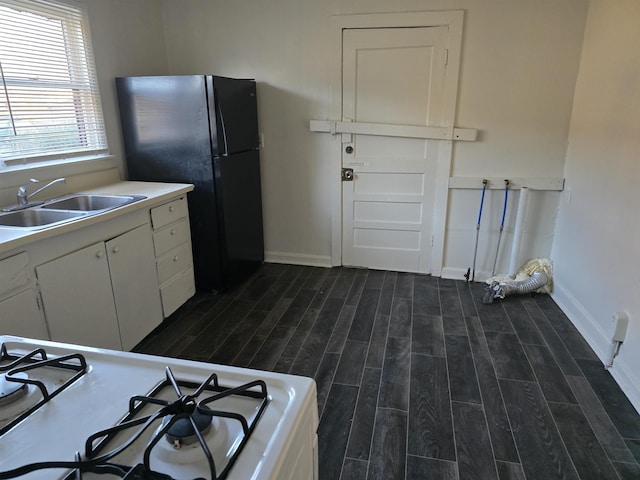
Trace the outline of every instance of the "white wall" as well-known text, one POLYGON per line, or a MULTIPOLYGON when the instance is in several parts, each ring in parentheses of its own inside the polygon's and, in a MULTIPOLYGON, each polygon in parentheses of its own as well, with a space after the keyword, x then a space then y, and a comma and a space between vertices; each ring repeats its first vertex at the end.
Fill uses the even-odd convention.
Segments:
POLYGON ((110 151, 116 156, 118 166, 124 174, 123 148, 114 77, 123 76, 165 74, 167 70, 166 53, 162 23, 162 14, 158 0, 82 0, 88 7, 91 35, 110 151))
MULTIPOLYGON (((588 1, 584 0, 507 1, 503 0, 315 0, 247 0, 231 2, 219 0, 162 1, 169 68, 175 74, 200 72, 257 78, 260 122, 265 138, 262 160, 266 258, 329 265, 331 253, 331 196, 336 180, 329 169, 335 150, 329 135, 308 132, 308 119, 325 119, 329 117, 331 60, 329 16, 338 14, 465 9, 465 21, 457 125, 481 129, 480 141, 455 145, 452 172, 453 176, 562 177, 569 121, 588 1)), ((445 273, 459 277, 471 263, 479 190, 452 191, 448 217, 449 227, 445 250, 445 273)), ((532 237, 526 256, 549 256, 559 195, 547 193, 533 204, 530 222, 538 233, 532 237)), ((496 242, 502 206, 502 191, 488 195, 484 222, 491 232, 483 230, 479 268, 490 270, 496 242)), ((512 202, 504 234, 503 269, 507 264, 516 202, 512 202)))
POLYGON ((611 372, 640 412, 640 376, 637 369, 640 364, 640 275, 636 272, 640 261, 640 227, 638 221, 640 166, 640 52, 640 3, 635 0, 591 0, 572 116, 565 173, 567 190, 561 205, 552 256, 555 264, 556 293, 554 297, 602 359, 606 360, 610 354, 611 320, 614 311, 626 311, 631 319, 626 340, 611 372))

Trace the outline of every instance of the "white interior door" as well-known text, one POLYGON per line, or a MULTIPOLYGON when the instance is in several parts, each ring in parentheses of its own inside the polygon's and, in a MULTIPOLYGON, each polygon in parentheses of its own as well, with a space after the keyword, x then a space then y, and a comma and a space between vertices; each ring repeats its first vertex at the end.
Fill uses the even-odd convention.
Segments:
MULTIPOLYGON (((342 182, 342 264, 388 270, 429 273, 431 252, 436 169, 438 157, 438 140, 347 134, 342 135, 342 167, 353 170, 353 181, 342 182)), ((418 126, 439 126, 441 122, 446 61, 447 27, 442 27, 343 29, 342 121, 418 126)))

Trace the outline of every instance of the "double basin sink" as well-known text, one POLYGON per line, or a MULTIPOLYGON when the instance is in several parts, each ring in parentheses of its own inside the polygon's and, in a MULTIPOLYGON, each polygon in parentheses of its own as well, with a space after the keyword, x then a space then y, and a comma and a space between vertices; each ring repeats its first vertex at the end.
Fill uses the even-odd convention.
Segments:
POLYGON ((0 228, 38 229, 45 228, 105 212, 146 198, 147 197, 136 195, 69 194, 65 196, 18 210, 0 214, 0 228))

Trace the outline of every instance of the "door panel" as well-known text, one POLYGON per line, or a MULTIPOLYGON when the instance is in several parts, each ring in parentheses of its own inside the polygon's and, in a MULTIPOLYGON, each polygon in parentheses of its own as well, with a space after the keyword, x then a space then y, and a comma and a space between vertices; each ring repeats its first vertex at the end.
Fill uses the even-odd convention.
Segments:
MULTIPOLYGON (((344 168, 354 168, 354 180, 343 183, 343 264, 363 267, 429 273, 429 264, 438 141, 421 139, 347 134, 342 136, 343 146, 342 162, 344 168)), ((442 95, 445 70, 447 31, 445 27, 417 28, 345 29, 343 35, 343 121, 420 126, 440 126, 442 95)))

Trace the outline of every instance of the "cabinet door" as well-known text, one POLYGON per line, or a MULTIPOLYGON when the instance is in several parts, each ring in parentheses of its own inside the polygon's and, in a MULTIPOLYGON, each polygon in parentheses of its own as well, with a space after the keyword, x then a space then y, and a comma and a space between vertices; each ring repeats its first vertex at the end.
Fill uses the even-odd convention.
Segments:
POLYGON ((151 231, 149 225, 144 225, 111 240, 106 243, 111 279, 123 349, 130 350, 162 321, 162 314, 151 231))
POLYGON ((40 315, 36 294, 32 289, 27 289, 4 300, 0 301, 0 331, 5 334, 48 340, 49 338, 44 322, 40 315))
POLYGON ((46 318, 52 340, 106 348, 121 349, 121 345, 106 252, 104 243, 100 242, 37 267, 36 271, 46 318))

